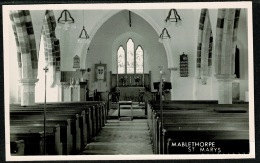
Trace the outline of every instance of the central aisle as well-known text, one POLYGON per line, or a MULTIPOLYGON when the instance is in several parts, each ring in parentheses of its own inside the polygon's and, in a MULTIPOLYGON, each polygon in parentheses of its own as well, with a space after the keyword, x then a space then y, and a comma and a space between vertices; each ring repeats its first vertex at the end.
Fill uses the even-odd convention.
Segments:
POLYGON ((85 149, 82 154, 85 155, 123 155, 153 154, 152 150, 152 146, 150 142, 150 137, 146 119, 135 119, 131 121, 107 120, 106 125, 102 129, 98 136, 96 136, 94 141, 87 145, 85 149))

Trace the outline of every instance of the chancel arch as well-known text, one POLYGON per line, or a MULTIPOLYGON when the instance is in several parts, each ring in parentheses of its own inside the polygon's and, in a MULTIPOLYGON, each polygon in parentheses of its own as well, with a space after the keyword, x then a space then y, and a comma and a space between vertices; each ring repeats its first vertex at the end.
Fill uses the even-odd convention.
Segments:
MULTIPOLYGON (((150 15, 145 12, 141 10, 112 10, 108 12, 101 20, 97 22, 95 26, 90 32, 90 36, 94 37, 96 33, 104 23, 112 17, 120 12, 124 11, 128 12, 129 11, 141 17, 144 21, 149 23, 151 26, 156 32, 158 36, 161 34, 161 29, 160 24, 153 19, 150 15)), ((171 51, 171 47, 170 43, 163 43, 162 45, 164 46, 168 60, 167 58, 167 64, 171 67, 173 66, 172 63, 171 59, 172 57, 171 51)))
MULTIPOLYGON (((108 70, 108 73, 111 69, 112 73, 117 73, 117 55, 118 49, 121 45, 126 52, 127 46, 127 42, 130 37, 136 45, 134 49, 135 51, 139 44, 143 49, 144 63, 144 73, 152 72, 152 77, 151 81, 158 81, 160 77, 159 72, 159 66, 163 66, 168 67, 168 60, 166 52, 164 45, 158 42, 158 34, 150 24, 144 19, 136 14, 132 13, 132 26, 130 27, 128 23, 128 10, 123 10, 112 17, 105 22, 99 29, 96 33, 91 42, 89 47, 88 58, 86 65, 91 65, 91 63, 95 62, 97 63, 101 61, 102 63, 106 62, 108 70), (121 22, 120 26, 111 26, 119 21, 121 22), (99 48, 97 45, 100 45, 99 48), (108 48, 110 51, 109 53, 108 48)), ((96 87, 94 83, 90 81, 90 87, 96 87)), ((166 79, 167 77, 168 82, 170 74, 167 72, 166 79)), ((106 88, 110 89, 108 84, 106 88)))

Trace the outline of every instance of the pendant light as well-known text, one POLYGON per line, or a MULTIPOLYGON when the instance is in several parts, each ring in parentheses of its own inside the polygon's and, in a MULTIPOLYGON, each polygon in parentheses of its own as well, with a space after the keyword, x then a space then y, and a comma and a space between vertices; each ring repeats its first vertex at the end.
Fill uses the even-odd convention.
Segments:
POLYGON ((84 24, 85 26, 84 19, 84 9, 83 11, 83 29, 82 29, 78 39, 78 43, 85 43, 89 44, 90 42, 90 38, 86 30, 84 24))
POLYGON ((162 43, 163 43, 164 40, 170 40, 171 38, 171 36, 169 34, 167 29, 165 27, 162 31, 162 32, 159 37, 159 42, 162 43))
POLYGON ((58 24, 57 28, 60 29, 62 28, 61 25, 63 25, 63 28, 65 30, 69 30, 67 29, 71 28, 75 29, 76 27, 74 19, 71 15, 69 11, 67 10, 63 10, 61 13, 60 17, 58 19, 58 24))
POLYGON ((181 19, 176 9, 170 9, 170 10, 167 17, 166 17, 165 21, 165 25, 166 27, 170 26, 171 22, 175 22, 176 24, 176 25, 180 23, 181 21, 181 19))

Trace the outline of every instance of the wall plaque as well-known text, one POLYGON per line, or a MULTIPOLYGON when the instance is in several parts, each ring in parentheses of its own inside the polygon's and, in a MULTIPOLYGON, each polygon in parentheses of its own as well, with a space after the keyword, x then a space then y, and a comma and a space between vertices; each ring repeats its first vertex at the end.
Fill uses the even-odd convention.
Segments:
POLYGON ((180 77, 188 77, 189 72, 188 67, 188 56, 187 55, 183 53, 184 54, 180 55, 180 77))
POLYGON ((80 68, 80 58, 77 54, 73 59, 73 68, 80 68))
POLYGON ((101 64, 101 61, 100 64, 95 64, 95 81, 101 80, 106 81, 106 70, 107 72, 106 68, 106 64, 101 64))

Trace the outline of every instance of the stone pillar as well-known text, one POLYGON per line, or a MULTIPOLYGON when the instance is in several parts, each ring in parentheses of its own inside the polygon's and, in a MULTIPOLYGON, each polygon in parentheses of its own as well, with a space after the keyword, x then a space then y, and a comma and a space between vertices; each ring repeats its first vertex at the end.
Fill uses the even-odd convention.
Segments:
POLYGON ((235 50, 234 46, 236 38, 235 32, 236 33, 234 28, 235 26, 234 22, 236 13, 236 9, 219 9, 217 24, 216 36, 215 53, 215 67, 216 77, 218 81, 218 90, 219 104, 232 104, 232 82, 235 76, 234 73, 234 66, 233 66, 235 61, 234 54, 235 50))
POLYGON ((20 89, 21 97, 21 106, 25 106, 34 105, 35 103, 35 84, 38 80, 39 79, 29 78, 25 78, 20 80, 19 81, 21 85, 20 89))
POLYGON ((218 103, 221 104, 232 104, 232 82, 234 77, 232 76, 234 75, 216 75, 216 77, 218 81, 218 103))

